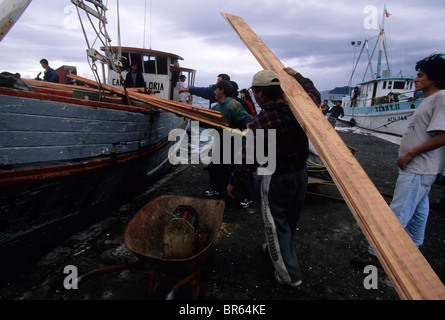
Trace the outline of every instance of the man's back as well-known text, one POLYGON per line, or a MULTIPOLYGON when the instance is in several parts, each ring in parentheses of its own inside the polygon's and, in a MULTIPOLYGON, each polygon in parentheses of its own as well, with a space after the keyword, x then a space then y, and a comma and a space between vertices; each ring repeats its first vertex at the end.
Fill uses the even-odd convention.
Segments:
POLYGON ((244 131, 246 124, 252 120, 252 117, 246 112, 241 104, 235 100, 231 98, 227 98, 223 103, 219 103, 213 107, 213 110, 220 111, 227 120, 230 126, 230 127, 239 129, 244 131))
POLYGON ((291 111, 287 103, 281 102, 268 104, 263 106, 263 110, 255 117, 251 123, 250 128, 255 132, 256 129, 265 129, 265 136, 269 135, 267 130, 276 129, 276 148, 277 172, 290 172, 305 165, 309 154, 308 139, 306 135, 291 111))

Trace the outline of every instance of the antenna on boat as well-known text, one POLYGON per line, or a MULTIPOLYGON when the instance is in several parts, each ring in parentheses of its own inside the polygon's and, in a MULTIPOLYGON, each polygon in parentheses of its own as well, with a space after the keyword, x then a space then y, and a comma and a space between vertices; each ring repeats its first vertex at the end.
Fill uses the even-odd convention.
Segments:
POLYGON ((150 51, 152 48, 152 0, 150 0, 150 41, 149 43, 150 47, 150 51))
POLYGON ((381 69, 383 54, 383 49, 384 51, 388 70, 390 71, 388 56, 386 45, 385 36, 385 24, 386 18, 390 16, 386 8, 386 4, 385 3, 384 8, 381 30, 379 36, 379 52, 378 61, 377 74, 377 78, 381 78, 381 69))
MULTIPOLYGON (((143 41, 143 48, 145 49, 146 30, 147 9, 147 0, 145 0, 144 20, 144 24, 143 41)), ((150 0, 150 37, 149 46, 150 44, 150 50, 151 50, 152 43, 151 45, 152 27, 151 29, 152 22, 152 1, 150 0)))
POLYGON ((118 33, 118 54, 117 59, 118 61, 122 61, 122 51, 121 40, 120 23, 120 15, 119 4, 119 0, 117 0, 117 15, 118 33))

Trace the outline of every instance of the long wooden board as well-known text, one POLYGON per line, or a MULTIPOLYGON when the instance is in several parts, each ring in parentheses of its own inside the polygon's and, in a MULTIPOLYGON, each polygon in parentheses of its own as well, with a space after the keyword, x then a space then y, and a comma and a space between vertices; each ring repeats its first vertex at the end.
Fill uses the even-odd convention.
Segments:
MULTIPOLYGON (((186 104, 165 99, 133 91, 127 91, 129 97, 133 99, 147 104, 176 114, 190 119, 200 121, 209 124, 209 125, 223 129, 239 135, 245 135, 245 133, 237 129, 231 128, 221 113, 221 112, 191 105, 186 104)), ((125 97, 125 90, 107 85, 101 84, 102 89, 125 97)), ((68 75, 68 77, 81 81, 93 87, 98 85, 95 81, 75 75, 68 75)))
POLYGON ((282 88, 293 113, 315 147, 369 242, 375 250, 379 260, 393 283, 401 299, 445 299, 445 287, 403 228, 377 189, 342 140, 298 82, 284 71, 284 66, 276 56, 240 17, 222 13, 223 16, 233 28, 264 69, 270 70, 276 73, 281 82, 282 88))

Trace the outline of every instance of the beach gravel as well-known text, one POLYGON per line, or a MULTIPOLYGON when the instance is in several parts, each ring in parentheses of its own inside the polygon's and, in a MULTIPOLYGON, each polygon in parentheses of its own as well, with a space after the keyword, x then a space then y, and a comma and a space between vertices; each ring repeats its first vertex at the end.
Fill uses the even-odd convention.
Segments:
MULTIPOLYGON (((221 230, 211 249, 210 253, 200 275, 200 300, 398 300, 399 296, 385 272, 379 272, 377 289, 364 288, 365 273, 352 267, 350 263, 351 258, 366 249, 368 244, 354 217, 346 204, 314 196, 308 196, 296 235, 295 245, 303 276, 303 284, 296 289, 280 285, 274 279, 272 266, 268 258, 260 251, 264 236, 259 194, 260 178, 256 177, 255 186, 256 196, 253 206, 243 210, 239 204, 240 199, 234 200, 224 197, 226 204, 221 230)), ((174 284, 167 281, 162 282, 155 295, 147 295, 148 265, 141 265, 135 268, 90 278, 79 284, 78 289, 64 289, 64 268, 69 265, 76 266, 80 274, 99 268, 136 261, 136 257, 124 246, 123 237, 126 227, 138 210, 150 201, 164 194, 173 194, 200 198, 208 187, 208 172, 203 165, 181 165, 173 168, 171 172, 142 194, 113 212, 108 218, 71 238, 34 264, 20 267, 16 273, 0 285, 0 299, 79 300, 149 300, 164 299, 174 284)), ((396 163, 398 146, 373 136, 343 130, 338 133, 347 145, 357 150, 355 156, 379 191, 386 194, 392 194, 397 177, 396 163)), ((441 280, 445 281, 445 213, 431 211, 426 232, 425 243, 420 249, 441 280)), ((336 186, 328 185, 317 188, 320 194, 342 198, 336 186)), ((177 299, 191 299, 191 288, 187 284, 177 292, 177 299)), ((435 183, 430 196, 431 201, 438 200, 445 187, 435 183)))

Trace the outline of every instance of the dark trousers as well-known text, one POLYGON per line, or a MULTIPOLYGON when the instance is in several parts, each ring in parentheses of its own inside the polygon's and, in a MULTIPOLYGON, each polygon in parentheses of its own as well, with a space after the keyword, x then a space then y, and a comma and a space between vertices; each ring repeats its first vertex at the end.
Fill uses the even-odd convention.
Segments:
POLYGON ((225 194, 230 177, 231 171, 231 165, 223 164, 216 164, 210 163, 208 167, 210 182, 211 188, 215 189, 216 190, 221 194, 225 194))
POLYGON ((267 243, 268 243, 269 253, 275 269, 282 280, 287 283, 295 282, 301 280, 302 276, 298 260, 293 243, 298 222, 303 208, 307 187, 308 175, 306 165, 300 169, 292 173, 276 173, 271 176, 264 176, 262 184, 262 210, 267 243))

